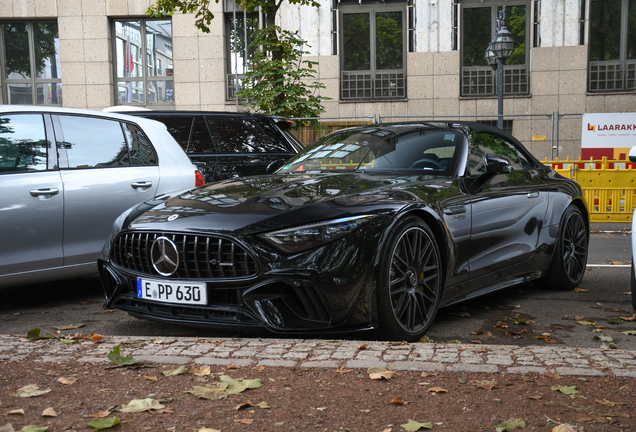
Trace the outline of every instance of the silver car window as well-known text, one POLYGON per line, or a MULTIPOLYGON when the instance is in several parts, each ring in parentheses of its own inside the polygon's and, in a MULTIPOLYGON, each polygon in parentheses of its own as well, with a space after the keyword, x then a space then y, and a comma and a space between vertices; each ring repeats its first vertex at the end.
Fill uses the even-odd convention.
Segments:
POLYGON ((42 114, 13 114, 0 116, 0 173, 9 172, 42 171, 47 170, 47 144, 42 114))
POLYGON ((67 154, 69 168, 84 168, 130 166, 128 147, 119 121, 106 119, 77 116, 69 116, 59 115, 64 137, 64 144, 67 154))

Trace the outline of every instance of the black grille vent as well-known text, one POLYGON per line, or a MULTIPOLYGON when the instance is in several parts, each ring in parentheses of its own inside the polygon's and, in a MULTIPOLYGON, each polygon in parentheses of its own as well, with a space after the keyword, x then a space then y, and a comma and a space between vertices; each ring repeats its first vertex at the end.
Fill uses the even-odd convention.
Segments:
POLYGON ((166 237, 173 241, 177 247, 179 253, 180 263, 177 271, 171 278, 229 279, 249 277, 257 274, 258 270, 255 260, 238 244, 225 238, 209 236, 156 233, 121 233, 112 246, 112 257, 116 265, 120 266, 139 273, 158 275, 152 264, 151 255, 151 248, 155 239, 162 236, 166 237))

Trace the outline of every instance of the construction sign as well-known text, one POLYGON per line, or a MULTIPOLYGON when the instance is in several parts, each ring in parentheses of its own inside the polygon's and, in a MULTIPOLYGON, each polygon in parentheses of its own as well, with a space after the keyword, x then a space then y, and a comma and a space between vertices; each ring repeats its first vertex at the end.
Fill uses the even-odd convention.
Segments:
POLYGON ((628 113, 597 113, 583 114, 582 125, 582 142, 581 140, 582 153, 581 157, 584 161, 592 158, 595 160, 599 160, 606 156, 608 160, 628 160, 629 150, 636 145, 636 112, 630 112, 628 113))

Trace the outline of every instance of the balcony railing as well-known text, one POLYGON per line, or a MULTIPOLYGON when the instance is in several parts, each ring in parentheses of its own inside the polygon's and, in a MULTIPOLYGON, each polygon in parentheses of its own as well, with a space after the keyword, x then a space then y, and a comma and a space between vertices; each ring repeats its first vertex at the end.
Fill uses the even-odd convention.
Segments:
MULTIPOLYGON (((462 96, 493 95, 497 95, 497 73, 488 66, 475 66, 471 67, 462 67, 462 96)), ((509 95, 524 95, 529 93, 529 85, 527 65, 506 65, 504 68, 504 94, 509 95)))
POLYGON ((636 86, 636 60, 630 60, 622 61, 618 60, 616 61, 594 61, 590 62, 590 68, 588 76, 588 88, 590 92, 617 91, 633 90, 636 86))

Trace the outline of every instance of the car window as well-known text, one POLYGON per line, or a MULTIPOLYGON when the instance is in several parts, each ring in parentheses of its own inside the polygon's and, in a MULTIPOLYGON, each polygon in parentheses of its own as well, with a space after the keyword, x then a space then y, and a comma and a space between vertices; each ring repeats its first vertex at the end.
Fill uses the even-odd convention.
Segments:
POLYGON ((462 141, 461 133, 445 129, 425 128, 418 126, 398 129, 394 132, 376 128, 348 130, 334 133, 322 138, 290 160, 279 172, 294 172, 336 170, 353 170, 358 169, 366 171, 403 171, 450 175, 455 167, 456 155, 462 141))
POLYGON ((188 148, 188 153, 204 153, 208 154, 217 152, 213 142, 212 141, 204 119, 201 117, 195 117, 192 126, 192 134, 189 147, 188 148))
POLYGON ((272 140, 272 145, 276 147, 267 151, 270 152, 286 152, 297 153, 299 150, 294 150, 286 143, 278 139, 279 133, 284 135, 289 141, 294 142, 298 145, 301 150, 304 146, 300 140, 290 131, 283 128, 275 126, 272 122, 264 119, 260 119, 259 123, 267 132, 271 137, 275 137, 277 138, 272 140))
POLYGON ((0 173, 7 172, 42 171, 47 169, 47 145, 43 117, 39 114, 14 114, 0 116, 0 173))
POLYGON ((210 130, 217 144, 217 151, 220 153, 279 153, 288 151, 281 143, 271 137, 271 135, 265 132, 254 119, 243 117, 236 118, 221 116, 223 117, 215 117, 209 116, 207 119, 210 130))
POLYGON ((84 168, 129 166, 130 162, 127 144, 119 121, 79 116, 68 116, 60 115, 59 118, 64 138, 63 144, 66 149, 69 168, 84 168))
POLYGON ((468 164, 471 175, 478 175, 486 172, 486 168, 484 164, 484 156, 490 154, 505 158, 510 162, 512 171, 517 171, 535 168, 520 151, 515 145, 502 137, 487 133, 477 133, 474 138, 468 160, 468 164))
POLYGON ((133 124, 124 123, 124 132, 127 140, 131 165, 139 166, 142 165, 157 165, 157 155, 150 141, 139 127, 133 124))
POLYGON ((159 121, 165 124, 169 132, 183 149, 187 150, 188 143, 190 138, 190 133, 192 126, 193 119, 189 116, 162 116, 154 117, 150 116, 149 118, 159 121))

